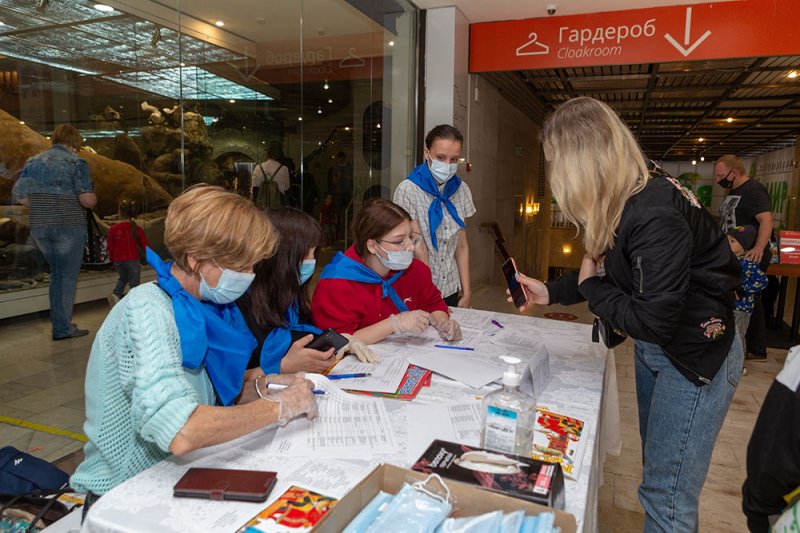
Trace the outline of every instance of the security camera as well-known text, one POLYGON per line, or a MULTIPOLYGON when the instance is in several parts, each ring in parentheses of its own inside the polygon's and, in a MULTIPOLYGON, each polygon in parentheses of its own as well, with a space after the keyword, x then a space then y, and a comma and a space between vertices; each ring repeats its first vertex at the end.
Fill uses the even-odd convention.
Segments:
POLYGON ((558 8, 559 7, 555 4, 548 4, 546 7, 547 14, 551 16, 555 14, 558 8))

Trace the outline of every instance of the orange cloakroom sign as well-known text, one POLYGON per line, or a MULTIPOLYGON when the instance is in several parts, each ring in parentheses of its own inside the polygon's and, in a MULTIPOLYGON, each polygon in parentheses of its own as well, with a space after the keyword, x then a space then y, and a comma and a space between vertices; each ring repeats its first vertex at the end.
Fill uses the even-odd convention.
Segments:
POLYGON ((470 72, 482 72, 624 64, 649 63, 800 54, 800 0, 741 0, 733 1, 608 12, 569 16, 537 18, 472 24, 470 28, 470 72))

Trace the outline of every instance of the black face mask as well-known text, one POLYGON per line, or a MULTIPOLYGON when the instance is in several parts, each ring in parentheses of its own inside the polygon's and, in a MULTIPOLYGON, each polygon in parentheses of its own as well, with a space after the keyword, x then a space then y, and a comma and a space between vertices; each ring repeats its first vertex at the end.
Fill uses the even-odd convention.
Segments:
POLYGON ((733 185, 735 181, 729 178, 730 174, 734 171, 733 170, 732 168, 726 175, 723 179, 721 179, 718 183, 722 188, 728 189, 732 188, 733 185))

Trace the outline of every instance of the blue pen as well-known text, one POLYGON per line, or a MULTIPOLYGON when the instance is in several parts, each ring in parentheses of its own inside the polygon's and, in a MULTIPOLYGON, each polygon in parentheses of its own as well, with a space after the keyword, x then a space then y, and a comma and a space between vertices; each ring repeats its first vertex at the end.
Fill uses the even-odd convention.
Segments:
POLYGON ((470 351, 474 351, 475 349, 476 348, 468 347, 457 346, 445 345, 439 345, 437 344, 433 347, 441 348, 459 350, 470 351))
MULTIPOLYGON (((283 390, 287 388, 287 385, 272 383, 268 383, 266 387, 270 390, 277 390, 275 391, 283 390)), ((324 395, 326 391, 317 389, 312 389, 312 393, 316 395, 324 395)))
POLYGON ((504 326, 496 320, 491 320, 491 323, 498 327, 499 328, 504 329, 504 326))
POLYGON ((354 373, 352 374, 342 374, 328 375, 327 377, 332 380, 340 379, 357 378, 363 378, 367 377, 371 375, 370 373, 354 373))

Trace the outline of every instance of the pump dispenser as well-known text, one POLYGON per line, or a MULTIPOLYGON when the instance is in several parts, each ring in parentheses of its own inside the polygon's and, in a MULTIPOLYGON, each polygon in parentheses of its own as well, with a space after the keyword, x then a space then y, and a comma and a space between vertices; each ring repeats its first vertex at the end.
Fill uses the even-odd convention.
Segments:
POLYGON ((519 387, 522 377, 518 366, 521 362, 519 358, 508 356, 501 356, 502 360, 509 365, 502 377, 503 388, 487 395, 483 401, 482 416, 483 420, 481 438, 481 447, 514 454, 530 458, 532 451, 533 421, 535 410, 535 402, 533 398, 520 391, 519 387))

